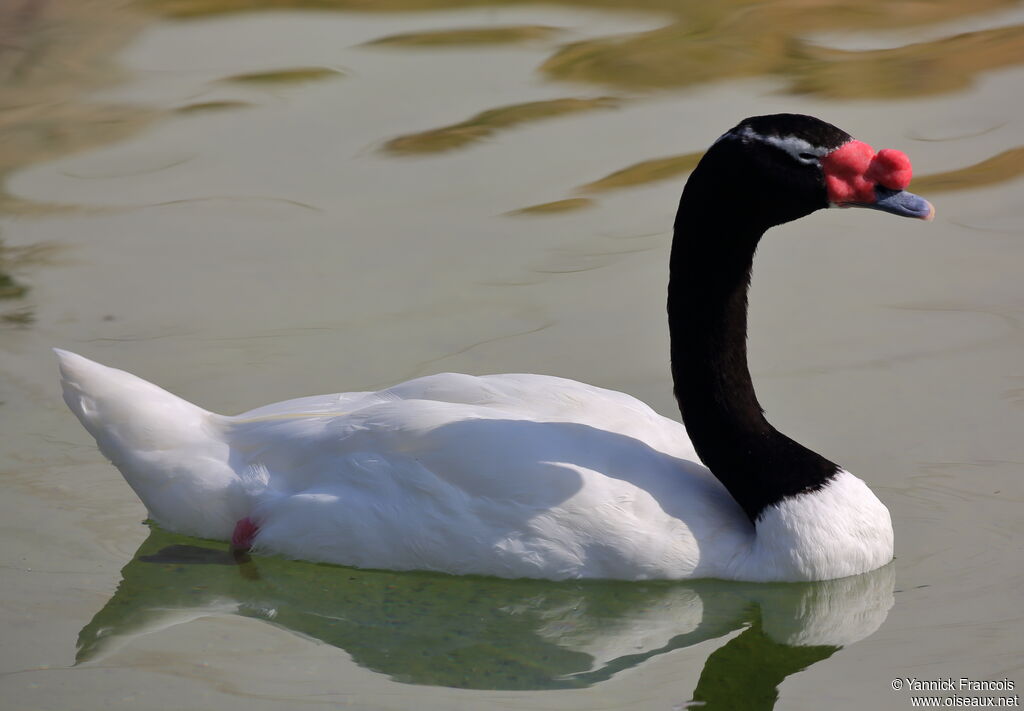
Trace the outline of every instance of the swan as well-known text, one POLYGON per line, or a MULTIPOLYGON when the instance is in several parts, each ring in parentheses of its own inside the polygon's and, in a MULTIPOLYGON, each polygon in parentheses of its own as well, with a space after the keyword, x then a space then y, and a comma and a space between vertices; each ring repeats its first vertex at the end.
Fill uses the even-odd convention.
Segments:
POLYGON ((675 219, 668 296, 672 375, 683 424, 662 416, 632 396, 556 377, 527 374, 473 376, 447 373, 418 378, 375 392, 352 392, 297 398, 230 417, 208 412, 138 377, 57 348, 65 401, 145 505, 153 522, 171 531, 230 542, 234 549, 365 568, 436 571, 512 578, 682 579, 715 578, 742 581, 803 581, 839 578, 879 568, 894 557, 890 513, 861 479, 780 433, 766 421, 752 385, 746 354, 747 294, 755 249, 765 230, 827 207, 865 207, 928 221, 935 214, 930 202, 905 190, 911 178, 910 160, 898 150, 875 150, 829 123, 804 115, 780 114, 746 118, 712 144, 686 183, 675 219))

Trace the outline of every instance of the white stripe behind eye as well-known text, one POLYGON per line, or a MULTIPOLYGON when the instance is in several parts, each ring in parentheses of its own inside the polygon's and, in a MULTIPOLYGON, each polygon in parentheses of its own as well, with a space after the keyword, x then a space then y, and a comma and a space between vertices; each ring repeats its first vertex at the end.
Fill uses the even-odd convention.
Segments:
POLYGON ((828 154, 830 150, 823 147, 814 145, 803 139, 795 136, 787 136, 783 137, 758 134, 748 124, 738 132, 730 131, 719 138, 717 142, 727 138, 738 138, 746 142, 757 141, 774 146, 786 152, 799 162, 813 165, 818 163, 822 157, 828 154))

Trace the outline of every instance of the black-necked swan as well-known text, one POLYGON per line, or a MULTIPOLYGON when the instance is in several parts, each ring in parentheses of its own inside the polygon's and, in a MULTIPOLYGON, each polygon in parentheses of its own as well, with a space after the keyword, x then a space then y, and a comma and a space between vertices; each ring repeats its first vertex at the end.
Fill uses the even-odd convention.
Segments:
POLYGON ((527 374, 475 376, 448 373, 419 378, 380 391, 333 394, 285 401, 231 417, 210 413, 136 377, 58 349, 65 400, 148 509, 151 520, 172 531, 232 542, 235 548, 359 567, 534 578, 680 579, 706 577, 753 581, 799 581, 837 578, 876 569, 894 557, 890 514, 862 480, 775 430, 766 420, 753 389, 746 356, 747 296, 753 257, 764 230, 830 206, 860 206, 927 220, 935 213, 929 202, 904 190, 911 179, 910 161, 899 150, 876 151, 836 127, 809 116, 782 114, 748 118, 716 140, 687 180, 675 220, 668 295, 672 374, 685 428, 628 395, 556 377, 527 374))

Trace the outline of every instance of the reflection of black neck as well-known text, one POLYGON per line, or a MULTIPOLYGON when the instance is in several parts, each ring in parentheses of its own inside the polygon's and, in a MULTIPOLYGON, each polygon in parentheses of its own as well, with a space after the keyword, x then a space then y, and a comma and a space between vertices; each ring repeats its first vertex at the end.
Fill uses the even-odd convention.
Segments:
POLYGON ((814 646, 791 646, 778 643, 765 634, 762 629, 760 609, 754 613, 754 621, 748 629, 711 654, 706 661, 693 696, 693 702, 703 702, 703 711, 768 711, 773 709, 778 698, 778 686, 789 676, 833 655, 841 647, 828 645, 814 646))
POLYGON ((722 197, 733 194, 715 170, 720 163, 710 151, 686 184, 676 219, 671 259, 668 304, 672 367, 676 397, 688 432, 700 457, 754 521, 769 506, 788 496, 821 488, 838 470, 837 466, 777 431, 766 421, 753 387, 747 361, 747 298, 753 259, 760 238, 768 227, 794 217, 772 211, 772 203, 725 205, 722 197))

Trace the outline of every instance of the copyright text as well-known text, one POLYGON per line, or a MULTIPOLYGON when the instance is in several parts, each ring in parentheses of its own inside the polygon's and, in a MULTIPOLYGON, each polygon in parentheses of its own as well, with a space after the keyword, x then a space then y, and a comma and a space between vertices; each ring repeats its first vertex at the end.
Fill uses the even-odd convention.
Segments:
POLYGON ((898 692, 948 692, 946 696, 925 696, 911 695, 909 699, 911 706, 925 708, 975 707, 1002 708, 1020 707, 1020 698, 1018 694, 1005 692, 1014 692, 1016 687, 1015 681, 1008 678, 989 680, 947 677, 928 679, 922 679, 914 677, 898 677, 891 680, 891 688, 898 692), (974 694, 970 692, 1004 692, 1001 694, 974 694))

